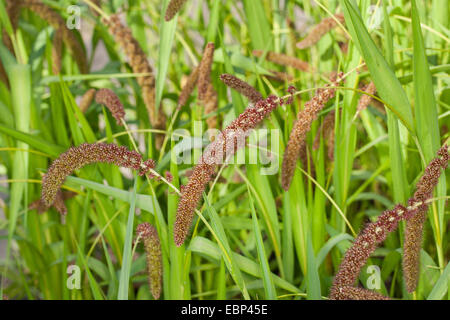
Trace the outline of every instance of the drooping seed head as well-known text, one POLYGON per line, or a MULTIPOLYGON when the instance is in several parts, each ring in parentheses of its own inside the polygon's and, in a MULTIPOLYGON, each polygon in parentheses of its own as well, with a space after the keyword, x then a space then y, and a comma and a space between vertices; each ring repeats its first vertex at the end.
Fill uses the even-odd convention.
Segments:
POLYGON ((222 161, 235 154, 237 150, 245 145, 245 143, 239 143, 236 145, 235 141, 245 142, 245 138, 249 134, 249 130, 254 128, 279 105, 276 96, 269 96, 269 97, 256 103, 254 106, 251 105, 224 129, 218 137, 211 143, 207 146, 198 163, 194 168, 187 185, 182 188, 181 195, 177 210, 176 218, 174 226, 174 241, 177 246, 181 246, 184 242, 190 229, 196 208, 209 181, 217 165, 224 162, 222 161))
POLYGON ((97 91, 93 88, 87 90, 82 97, 79 106, 80 110, 84 113, 85 113, 91 104, 95 96, 96 92, 97 91))
POLYGON ((211 77, 210 77, 214 54, 214 50, 215 48, 214 43, 211 42, 206 44, 203 54, 202 59, 199 65, 198 84, 198 97, 200 100, 204 100, 208 89, 208 87, 211 82, 211 77))
MULTIPOLYGON (((373 99, 372 97, 366 94, 363 94, 360 99, 358 103, 357 112, 361 112, 362 110, 366 109, 373 99)), ((369 94, 374 95, 376 92, 376 88, 374 83, 372 82, 370 82, 366 87, 365 85, 364 91, 368 93, 369 94)))
MULTIPOLYGON (((166 118, 161 106, 157 109, 156 106, 156 101, 155 80, 152 69, 149 63, 146 55, 138 42, 133 36, 131 30, 126 26, 122 24, 118 15, 116 14, 111 15, 109 20, 105 19, 102 20, 109 29, 110 32, 116 41, 124 51, 129 61, 129 63, 134 73, 148 74, 147 75, 137 77, 137 81, 142 90, 142 95, 149 117, 149 119, 153 129, 165 130, 166 122, 166 118)), ((163 134, 158 133, 156 136, 156 144, 157 150, 161 148, 164 137, 163 134)))
MULTIPOLYGON (((346 252, 334 280, 330 295, 331 299, 348 299, 348 293, 345 288, 353 286, 358 278, 361 269, 366 263, 371 254, 376 248, 378 244, 386 239, 388 233, 393 231, 397 228, 399 220, 415 221, 420 222, 411 224, 415 229, 411 231, 411 234, 415 234, 422 238, 422 228, 416 228, 427 217, 422 215, 424 206, 429 206, 426 202, 429 198, 424 198, 423 195, 429 195, 437 184, 443 169, 447 168, 449 159, 448 146, 445 145, 437 151, 437 157, 430 162, 418 183, 414 197, 409 200, 409 205, 407 208, 397 203, 393 210, 388 210, 382 213, 375 222, 368 224, 355 240, 352 246, 346 252)), ((418 259, 417 252, 417 243, 408 243, 404 241, 405 246, 404 250, 409 252, 404 263, 412 265, 404 266, 404 272, 411 274, 405 278, 407 285, 415 286, 417 280, 418 272, 414 265, 418 259)))
POLYGON ((221 74, 220 79, 224 84, 240 93, 245 97, 252 103, 254 104, 263 99, 262 94, 252 86, 246 82, 240 79, 233 75, 229 74, 221 74))
POLYGON ((55 159, 42 179, 42 187, 41 198, 45 207, 50 207, 54 202, 58 191, 68 175, 77 170, 89 164, 101 162, 114 164, 121 167, 130 168, 136 170, 141 170, 142 158, 140 154, 135 151, 131 151, 125 147, 112 144, 100 143, 90 144, 84 143, 77 147, 72 147, 55 159))
POLYGON ((194 89, 197 82, 199 72, 199 68, 198 66, 193 69, 191 73, 188 77, 185 83, 179 96, 178 104, 178 108, 180 108, 185 105, 189 97, 194 89))
POLYGON ((120 100, 118 96, 112 90, 105 88, 101 88, 103 89, 98 90, 95 97, 97 103, 105 105, 110 111, 113 117, 115 118, 118 125, 122 125, 122 120, 125 115, 125 111, 123 105, 120 100))
MULTIPOLYGON (((304 109, 299 112, 297 116, 297 120, 290 134, 289 140, 284 153, 282 167, 282 186, 285 190, 289 189, 295 169, 297 160, 301 149, 306 139, 306 135, 310 130, 312 122, 317 119, 318 114, 323 108, 327 102, 335 96, 336 89, 327 85, 325 88, 317 90, 316 95, 304 105, 304 109)), ((341 76, 340 74, 337 79, 333 80, 331 86, 338 86, 341 76)))
POLYGON ((324 19, 319 23, 313 27, 307 36, 301 41, 296 44, 297 48, 302 49, 308 48, 316 43, 326 34, 331 30, 338 25, 336 20, 342 24, 346 21, 343 14, 338 14, 333 17, 328 17, 324 19))
MULTIPOLYGON (((310 67, 308 63, 298 58, 283 54, 270 51, 266 53, 265 59, 271 62, 284 66, 289 66, 295 69, 302 71, 309 71, 310 67)), ((257 57, 260 57, 264 55, 264 51, 260 50, 254 50, 253 55, 257 57)))
POLYGON ((67 27, 66 22, 59 14, 50 7, 42 2, 41 0, 22 0, 23 6, 29 9, 36 14, 46 21, 56 30, 62 34, 62 39, 72 54, 76 62, 81 73, 88 73, 88 67, 86 55, 82 45, 81 44, 78 39, 72 31, 72 30, 67 27))
POLYGON ((413 198, 409 199, 409 206, 414 208, 408 214, 409 218, 406 223, 403 254, 403 275, 407 292, 412 293, 416 289, 420 273, 420 253, 422 246, 423 232, 424 224, 426 220, 429 205, 426 201, 432 198, 434 189, 438 182, 441 175, 441 169, 446 169, 449 159, 448 147, 445 145, 437 151, 438 157, 432 160, 425 169, 425 172, 416 185, 416 189, 413 198))
POLYGON ((187 0, 171 0, 166 10, 165 19, 166 21, 170 21, 180 10, 181 8, 187 0))
POLYGON ((155 300, 159 299, 162 289, 162 275, 163 271, 162 264, 162 259, 161 246, 159 238, 157 231, 155 227, 148 223, 142 223, 137 226, 136 233, 143 239, 146 255, 149 285, 150 290, 155 300))
POLYGON ((376 292, 357 287, 345 286, 347 287, 343 287, 339 288, 341 299, 342 300, 390 300, 389 298, 382 295, 376 292))

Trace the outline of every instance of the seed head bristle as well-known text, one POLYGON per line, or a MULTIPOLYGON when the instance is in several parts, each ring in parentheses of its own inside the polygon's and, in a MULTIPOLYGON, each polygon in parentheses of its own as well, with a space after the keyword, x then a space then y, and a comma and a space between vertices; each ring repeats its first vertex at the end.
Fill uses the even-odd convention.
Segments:
MULTIPOLYGON (((137 77, 137 80, 142 90, 142 96, 148 112, 151 125, 155 129, 164 130, 166 125, 166 117, 160 105, 157 111, 155 103, 155 79, 153 75, 153 70, 149 63, 146 55, 137 41, 133 36, 131 30, 126 26, 122 24, 118 15, 116 14, 111 15, 109 20, 103 19, 103 21, 108 28, 110 32, 123 50, 128 58, 134 73, 146 73, 149 75, 137 77)), ((160 134, 156 134, 156 145, 157 149, 160 149, 165 135, 160 134)))
POLYGON ((143 240, 146 253, 147 266, 149 285, 150 290, 155 300, 159 300, 162 289, 162 275, 163 271, 162 264, 162 257, 161 246, 159 238, 157 231, 155 227, 148 223, 142 223, 137 226, 136 232, 143 240))
POLYGON ((249 100, 250 103, 255 104, 259 101, 263 99, 262 94, 249 84, 233 75, 229 74, 221 74, 220 79, 224 84, 233 89, 237 91, 249 100))
MULTIPOLYGON (((270 51, 266 53, 265 59, 267 60, 274 63, 285 66, 289 66, 295 69, 302 71, 309 71, 310 67, 308 63, 298 58, 287 55, 285 54, 272 52, 270 51)), ((259 50, 254 50, 253 53, 254 56, 259 57, 263 56, 264 52, 265 51, 259 50)))
POLYGON ((85 113, 91 104, 95 96, 96 92, 97 91, 93 88, 92 88, 88 90, 87 90, 82 97, 80 102, 79 105, 80 110, 84 113, 85 113))
MULTIPOLYGON (((282 186, 285 190, 289 189, 295 169, 298 157, 303 144, 305 143, 306 135, 310 130, 312 122, 317 119, 317 115, 323 108, 327 102, 335 96, 336 89, 330 87, 328 84, 325 88, 317 90, 316 94, 312 99, 305 103, 304 109, 299 112, 295 123, 290 135, 289 140, 284 153, 282 167, 282 186)), ((341 75, 338 75, 337 80, 333 80, 331 86, 338 86, 341 80, 340 79, 341 75)))
POLYGON ((341 24, 345 23, 345 19, 343 14, 338 14, 333 17, 328 17, 324 19, 319 23, 313 27, 307 36, 301 41, 296 44, 297 48, 302 49, 308 48, 316 43, 326 34, 335 27, 337 26, 335 19, 337 19, 341 24))
POLYGON ((170 21, 180 10, 181 8, 187 0, 171 0, 166 10, 165 19, 166 21, 170 21))
POLYGON ((105 105, 110 111, 113 117, 115 118, 118 125, 122 125, 121 121, 125 115, 125 111, 123 105, 117 95, 111 90, 106 88, 101 88, 103 89, 98 90, 95 97, 97 103, 105 105))
POLYGON ((199 65, 198 84, 198 98, 204 102, 205 97, 207 93, 208 87, 211 83, 211 70, 214 54, 214 47, 215 49, 214 43, 211 42, 206 44, 203 54, 202 59, 199 65))
POLYGON ((71 30, 67 28, 65 20, 55 11, 47 5, 40 0, 22 0, 23 5, 45 20, 57 31, 61 32, 64 43, 66 44, 75 60, 81 73, 88 73, 88 67, 86 55, 83 47, 75 35, 71 30))
POLYGON ((207 146, 198 163, 194 168, 187 184, 182 188, 181 195, 177 210, 176 218, 174 226, 174 241, 177 246, 181 246, 184 242, 190 229, 196 208, 202 196, 202 194, 211 178, 217 165, 223 162, 227 158, 235 154, 237 150, 245 145, 245 139, 248 134, 250 129, 252 129, 274 110, 279 104, 276 96, 269 96, 269 97, 256 103, 254 106, 251 105, 217 136, 215 140, 207 146))

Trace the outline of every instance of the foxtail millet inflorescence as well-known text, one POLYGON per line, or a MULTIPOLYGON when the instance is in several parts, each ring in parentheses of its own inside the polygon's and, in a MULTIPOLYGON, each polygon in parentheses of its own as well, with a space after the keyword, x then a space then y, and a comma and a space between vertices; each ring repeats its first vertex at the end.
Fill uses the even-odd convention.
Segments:
MULTIPOLYGON (((414 195, 408 202, 408 207, 398 204, 391 210, 387 210, 382 213, 375 222, 370 223, 363 229, 355 240, 352 246, 347 250, 334 279, 332 288, 330 294, 330 299, 345 299, 354 298, 348 295, 347 287, 353 287, 358 278, 361 268, 365 265, 371 254, 377 247, 377 245, 385 240, 388 234, 396 229, 399 221, 404 220, 410 221, 418 214, 428 208, 428 201, 432 196, 433 189, 437 184, 442 171, 446 169, 450 158, 449 153, 448 146, 446 144, 437 151, 437 157, 429 163, 417 185, 417 189, 414 195)), ((405 248, 410 245, 405 241, 404 246, 405 248)), ((403 263, 409 263, 404 261, 403 263)))
POLYGON ((341 24, 345 22, 344 15, 342 14, 337 14, 333 17, 328 17, 324 19, 312 28, 306 37, 301 41, 296 44, 297 48, 302 49, 308 48, 312 46, 316 43, 326 34, 331 30, 338 25, 336 20, 340 22, 341 24))
POLYGON ((214 43, 211 42, 206 44, 203 54, 202 59, 199 65, 199 71, 197 83, 198 89, 198 98, 203 101, 208 91, 208 87, 211 83, 211 76, 210 78, 212 64, 214 55, 214 47, 215 49, 214 43))
MULTIPOLYGON (((302 71, 309 71, 310 67, 308 63, 298 58, 290 56, 285 54, 273 52, 270 51, 266 53, 265 58, 268 61, 284 66, 289 66, 295 69, 302 71)), ((264 55, 264 51, 260 50, 253 50, 253 55, 257 57, 265 56, 264 55)))
POLYGON ((433 159, 425 169, 425 172, 416 185, 416 190, 412 199, 409 198, 408 205, 415 209, 415 214, 406 223, 403 256, 403 275, 407 291, 411 293, 415 291, 419 277, 420 267, 420 251, 422 246, 423 226, 426 219, 429 205, 426 201, 433 197, 433 189, 438 183, 441 172, 441 168, 446 169, 449 159, 449 155, 445 145, 443 148, 439 149, 438 154, 441 158, 433 159))
POLYGON ((138 225, 136 231, 139 237, 143 240, 146 253, 147 266, 149 285, 150 290, 155 300, 159 300, 162 289, 162 275, 163 271, 162 262, 162 257, 161 246, 158 234, 156 228, 149 223, 145 222, 138 225))
POLYGON ((113 117, 115 118, 118 125, 122 125, 122 120, 125 115, 125 111, 123 105, 117 95, 112 90, 105 88, 101 88, 103 89, 98 90, 95 96, 96 102, 104 105, 109 109, 113 117))
POLYGON ((23 6, 29 9, 46 21, 57 31, 61 32, 62 39, 67 46, 71 52, 73 57, 76 62, 81 73, 88 73, 88 65, 86 55, 83 47, 73 32, 73 31, 67 28, 65 20, 55 11, 52 8, 45 4, 40 0, 22 0, 23 6))
POLYGON ((143 175, 155 167, 154 161, 150 159, 143 162, 141 155, 135 151, 131 151, 125 147, 113 144, 99 143, 90 144, 85 143, 76 147, 72 147, 55 159, 42 179, 42 188, 41 197, 42 205, 47 208, 54 204, 57 193, 68 175, 86 165, 94 163, 109 163, 114 164, 120 167, 130 168, 138 171, 139 175, 143 175))
POLYGON ((96 92, 97 91, 93 88, 89 89, 83 94, 83 95, 80 101, 79 106, 80 110, 84 113, 85 113, 91 104, 94 99, 96 92))
POLYGON ((368 106, 371 102, 373 98, 370 95, 373 95, 376 93, 376 88, 374 83, 373 81, 364 87, 364 91, 368 93, 369 95, 365 94, 363 94, 360 98, 358 103, 357 110, 358 113, 367 108, 368 106))
POLYGON ((252 86, 246 82, 240 79, 233 75, 229 74, 221 74, 220 79, 224 84, 238 92, 248 99, 250 103, 255 104, 259 101, 263 99, 262 94, 252 86))
POLYGON ((289 140, 287 144, 283 158, 282 167, 282 186, 284 190, 288 190, 290 186, 295 170, 296 164, 300 151, 305 143, 306 135, 310 130, 312 122, 317 119, 318 114, 323 108, 327 102, 335 96, 336 89, 331 87, 339 86, 341 74, 340 74, 332 81, 331 85, 328 85, 324 88, 318 89, 315 96, 312 99, 305 103, 304 109, 299 112, 297 116, 297 120, 290 134, 289 140))
POLYGON ((165 15, 165 19, 166 21, 170 21, 180 10, 181 8, 187 0, 171 0, 167 7, 165 15))
MULTIPOLYGON (((149 75, 137 77, 137 80, 142 90, 143 99, 149 115, 149 119, 153 129, 164 130, 166 123, 166 118, 162 108, 156 108, 155 91, 155 79, 153 74, 153 70, 150 65, 144 52, 138 42, 133 36, 131 30, 126 26, 122 24, 118 15, 114 14, 109 17, 109 19, 103 19, 104 23, 108 27, 110 32, 123 50, 128 58, 134 73, 146 73, 149 75)), ((159 150, 165 135, 160 134, 156 134, 156 145, 159 150)))
POLYGON ((327 152, 329 160, 333 161, 334 157, 334 141, 335 133, 334 135, 335 119, 335 110, 331 110, 325 117, 319 129, 316 134, 313 144, 313 149, 316 150, 319 148, 321 137, 324 137, 327 141, 327 152))
POLYGON ((191 72, 186 80, 186 81, 182 88, 178 101, 178 108, 180 108, 185 105, 188 99, 195 87, 196 86, 199 72, 199 66, 196 66, 191 72))
POLYGON ((221 163, 226 159, 236 153, 237 149, 243 147, 243 143, 235 145, 235 141, 242 141, 248 135, 250 130, 254 128, 279 105, 279 99, 275 96, 269 96, 268 98, 258 101, 255 105, 251 105, 217 136, 215 140, 207 146, 198 163, 194 168, 187 185, 182 188, 181 195, 177 210, 176 218, 174 226, 174 241, 177 246, 181 246, 184 242, 187 236, 193 220, 196 208, 202 196, 202 194, 211 178, 217 165, 221 163))

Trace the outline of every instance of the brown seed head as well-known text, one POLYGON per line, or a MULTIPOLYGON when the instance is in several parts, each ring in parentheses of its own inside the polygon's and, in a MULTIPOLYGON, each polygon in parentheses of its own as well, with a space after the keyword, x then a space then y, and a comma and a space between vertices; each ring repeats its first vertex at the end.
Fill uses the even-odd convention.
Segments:
POLYGON ((146 170, 150 165, 150 160, 143 162, 140 154, 135 151, 131 151, 125 147, 112 144, 100 143, 90 144, 84 143, 77 147, 72 147, 55 159, 42 179, 42 186, 41 199, 46 208, 50 207, 54 202, 58 191, 68 175, 77 170, 89 164, 101 162, 114 164, 121 167, 130 168, 142 172, 146 170))
POLYGON ((198 84, 198 97, 200 100, 204 100, 208 90, 208 86, 211 82, 211 78, 210 76, 211 70, 214 54, 214 47, 215 49, 214 43, 210 42, 211 43, 207 43, 204 50, 202 59, 199 65, 198 84))
POLYGON ((84 113, 85 113, 91 104, 95 96, 96 92, 96 90, 92 88, 88 90, 87 90, 82 97, 79 106, 80 110, 84 113))
MULTIPOLYGON (((128 58, 134 73, 145 73, 149 75, 136 78, 142 90, 143 99, 146 106, 150 122, 154 129, 165 130, 166 118, 161 106, 156 110, 155 91, 155 79, 153 75, 153 71, 147 59, 146 55, 137 41, 133 36, 131 30, 126 26, 122 24, 118 15, 116 14, 111 15, 109 20, 103 19, 103 21, 108 27, 110 32, 123 50, 128 58)), ((156 146, 158 149, 161 147, 164 135, 160 134, 156 134, 156 146)))
POLYGON ((248 99, 249 101, 250 102, 254 104, 263 99, 262 94, 258 91, 252 86, 246 82, 241 80, 235 76, 230 74, 223 74, 220 76, 220 80, 225 83, 224 84, 233 89, 237 91, 248 99))
POLYGON ((337 26, 336 19, 342 24, 345 23, 344 14, 338 14, 333 17, 328 17, 324 19, 319 23, 313 27, 308 35, 301 41, 297 43, 297 48, 304 49, 310 47, 319 41, 324 35, 337 26))
POLYGON ((199 71, 199 67, 195 67, 192 71, 190 75, 188 77, 185 84, 184 85, 180 94, 178 102, 178 108, 180 108, 185 105, 189 97, 194 89, 197 82, 199 71))
MULTIPOLYGON (((310 67, 308 63, 298 58, 286 55, 287 54, 277 53, 269 51, 266 55, 265 57, 268 61, 281 65, 285 66, 289 66, 295 69, 302 71, 309 71, 310 67)), ((263 56, 264 52, 265 51, 259 50, 254 50, 252 55, 259 57, 263 56)))
POLYGON ((162 259, 161 246, 159 238, 157 231, 155 227, 148 223, 142 223, 137 226, 136 233, 140 235, 143 240, 146 253, 149 284, 150 290, 155 300, 159 299, 162 289, 162 259))
POLYGON ((125 111, 123 105, 117 95, 112 90, 105 88, 101 88, 103 89, 98 90, 95 97, 97 103, 105 105, 110 111, 113 117, 115 118, 118 125, 122 125, 121 121, 125 115, 125 111))
MULTIPOLYGON (((366 109, 373 99, 371 96, 364 94, 363 94, 360 99, 358 103, 357 112, 361 112, 362 110, 366 109)), ((372 82, 371 82, 366 86, 365 87, 363 91, 364 91, 372 95, 374 95, 376 92, 376 88, 374 83, 372 82)))
POLYGON ((170 21, 178 12, 187 0, 171 0, 166 10, 165 19, 166 21, 170 21))
POLYGON ((269 96, 267 99, 258 101, 254 106, 250 106, 241 114, 226 128, 222 132, 214 141, 207 146, 198 163, 194 168, 187 185, 182 188, 180 201, 178 205, 176 218, 174 226, 174 241, 177 246, 181 246, 184 242, 188 234, 194 216, 195 210, 209 181, 217 165, 224 162, 222 161, 233 155, 237 150, 245 145, 245 138, 249 134, 249 130, 254 128, 279 105, 276 96, 269 96))
MULTIPOLYGON (((336 89, 332 88, 328 85, 325 88, 317 90, 316 95, 304 105, 304 109, 298 113, 297 119, 291 132, 289 140, 285 150, 282 166, 282 186, 285 190, 289 189, 295 169, 300 150, 305 142, 306 136, 310 129, 313 121, 317 119, 318 114, 329 100, 335 96, 336 89)), ((339 75, 337 80, 332 81, 331 86, 338 86, 341 75, 339 75)))
MULTIPOLYGON (((412 221, 412 218, 422 222, 423 218, 420 214, 423 212, 423 208, 429 205, 424 202, 430 198, 423 197, 423 195, 429 195, 437 184, 443 169, 447 168, 449 159, 448 146, 444 145, 437 153, 438 156, 430 162, 419 182, 414 197, 409 200, 409 205, 407 208, 397 203, 393 210, 388 210, 382 213, 375 222, 368 224, 355 240, 351 248, 347 250, 334 280, 330 295, 331 299, 348 299, 348 293, 345 288, 353 286, 358 278, 361 269, 366 263, 371 254, 376 248, 378 244, 386 239, 388 233, 394 231, 397 227, 400 220, 412 221)), ((410 262, 414 263, 418 257, 412 252, 410 262)), ((412 281, 412 285, 416 283, 416 278, 404 279, 407 281, 412 281)), ((410 266, 406 266, 407 273, 411 273, 410 266)), ((419 274, 413 271, 411 275, 416 276, 419 274)), ((406 247, 412 245, 405 242, 405 251, 406 247)), ((416 247, 412 248, 415 253, 416 247)))
POLYGON ((88 73, 88 67, 86 55, 84 49, 82 45, 78 39, 72 31, 66 27, 66 23, 64 19, 55 11, 45 4, 40 0, 21 0, 24 6, 32 11, 43 19, 47 21, 54 29, 62 34, 62 39, 71 52, 71 53, 75 60, 81 73, 88 73))

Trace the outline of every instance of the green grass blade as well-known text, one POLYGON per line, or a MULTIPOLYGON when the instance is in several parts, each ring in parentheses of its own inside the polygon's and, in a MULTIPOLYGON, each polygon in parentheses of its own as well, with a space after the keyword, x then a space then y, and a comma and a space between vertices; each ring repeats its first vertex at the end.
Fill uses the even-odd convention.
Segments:
POLYGON ((255 235, 258 255, 259 260, 261 268, 263 281, 264 285, 265 295, 266 293, 265 299, 273 300, 277 298, 276 290, 272 281, 271 273, 266 254, 264 247, 264 244, 262 239, 261 232, 253 203, 253 199, 251 195, 250 190, 248 190, 249 197, 253 223, 253 231, 255 235))
POLYGON ((345 17, 347 24, 351 24, 354 28, 349 28, 353 40, 358 47, 368 67, 379 94, 382 99, 392 106, 392 110, 411 132, 415 132, 411 107, 405 92, 402 87, 399 81, 370 36, 359 13, 355 7, 351 4, 349 0, 342 0, 345 17))
POLYGON ((135 175, 135 180, 133 190, 130 194, 130 206, 129 213, 126 230, 126 236, 124 245, 123 250, 123 260, 119 279, 118 300, 128 300, 129 282, 130 276, 130 272, 132 261, 132 241, 134 233, 134 228, 133 230, 136 202, 137 178, 135 175))

